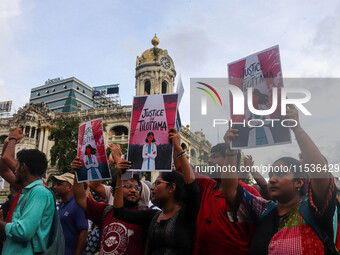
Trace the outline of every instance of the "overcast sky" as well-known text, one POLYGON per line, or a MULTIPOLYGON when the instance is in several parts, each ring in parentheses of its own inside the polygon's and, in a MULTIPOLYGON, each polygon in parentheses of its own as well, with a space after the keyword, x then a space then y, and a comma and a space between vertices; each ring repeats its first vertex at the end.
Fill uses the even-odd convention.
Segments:
MULTIPOLYGON (((175 64, 177 74, 181 74, 186 93, 180 108, 184 124, 189 124, 189 95, 190 77, 227 77, 227 64, 250 54, 279 44, 284 78, 339 77, 340 71, 340 1, 325 0, 321 1, 310 0, 294 1, 232 1, 228 0, 214 1, 179 0, 163 1, 123 1, 103 0, 99 1, 79 0, 0 0, 0 101, 13 100, 13 109, 17 110, 28 102, 31 88, 43 85, 47 79, 59 77, 67 78, 73 76, 91 86, 120 83, 122 104, 131 104, 135 89, 135 71, 136 57, 152 46, 150 42, 155 33, 160 40, 160 48, 167 49, 175 64)), ((314 87, 313 91, 319 96, 313 107, 322 112, 323 106, 327 105, 327 109, 331 109, 333 120, 316 118, 307 120, 309 131, 315 138, 333 163, 339 163, 340 140, 336 125, 339 125, 339 85, 331 88, 314 87), (325 129, 329 127, 333 122, 331 131, 325 129), (325 125, 319 124, 327 121, 325 125)), ((284 149, 288 154, 291 149, 284 149)))

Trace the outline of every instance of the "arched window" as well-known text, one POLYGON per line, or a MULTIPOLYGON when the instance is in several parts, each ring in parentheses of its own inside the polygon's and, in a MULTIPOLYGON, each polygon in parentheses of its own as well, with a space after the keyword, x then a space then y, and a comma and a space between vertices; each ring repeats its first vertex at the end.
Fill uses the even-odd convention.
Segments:
POLYGON ((110 135, 117 136, 125 135, 126 137, 128 134, 128 129, 124 126, 115 126, 117 127, 113 127, 110 131, 110 133, 109 131, 110 135))
POLYGON ((4 144, 5 139, 9 136, 5 135, 2 135, 1 137, 0 135, 0 144, 4 144))
POLYGON ((145 81, 145 84, 144 93, 148 95, 150 94, 151 84, 149 80, 145 81))
POLYGON ((163 81, 162 84, 162 91, 163 95, 165 93, 167 93, 167 82, 163 81))
POLYGON ((196 155, 196 151, 193 149, 191 149, 190 153, 192 157, 195 157, 196 155))

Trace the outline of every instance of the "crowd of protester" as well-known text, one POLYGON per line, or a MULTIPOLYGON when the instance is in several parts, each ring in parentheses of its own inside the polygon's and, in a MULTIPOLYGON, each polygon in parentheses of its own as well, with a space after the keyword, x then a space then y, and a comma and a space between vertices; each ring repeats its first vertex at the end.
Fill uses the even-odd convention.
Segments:
MULTIPOLYGON (((113 144, 109 146, 110 151, 109 164, 116 166, 117 174, 112 178, 111 186, 104 185, 101 181, 90 181, 85 188, 84 183, 77 183, 74 173, 83 165, 79 158, 75 158, 71 165, 72 172, 53 176, 53 193, 42 179, 46 172, 47 162, 45 154, 35 149, 19 151, 15 158, 15 146, 24 136, 20 128, 11 131, 4 143, 0 165, 0 175, 10 184, 11 192, 9 199, 2 207, 2 218, 0 222, 1 246, 2 254, 45 254, 53 248, 55 252, 50 254, 94 254, 155 255, 192 254, 196 255, 255 254, 338 254, 339 243, 338 212, 339 203, 336 197, 336 188, 334 178, 327 170, 327 161, 304 129, 300 126, 297 109, 290 107, 287 111, 287 117, 296 121, 298 125, 292 129, 304 161, 285 156, 274 161, 273 166, 286 166, 290 169, 303 169, 303 164, 321 165, 322 171, 311 173, 303 171, 284 171, 270 172, 268 182, 257 171, 250 171, 255 184, 249 185, 245 183, 246 177, 242 172, 223 172, 213 178, 201 175, 192 169, 181 145, 179 133, 173 129, 169 130, 169 138, 174 150, 174 171, 160 173, 149 189, 147 181, 141 180, 139 174, 126 172, 131 166, 131 162, 124 159, 119 145, 113 144), (58 235, 54 230, 60 225, 63 237, 58 235), (62 244, 62 248, 53 247, 54 243, 62 244), (55 195, 59 198, 56 211, 55 195), (59 222, 53 218, 57 214, 59 222), (92 196, 91 190, 97 195, 92 196)), ((230 148, 231 141, 238 136, 238 130, 233 127, 228 130, 224 137, 225 142, 212 147, 208 164, 240 168, 240 164, 251 167, 255 162, 250 155, 242 157, 241 152, 230 148)))

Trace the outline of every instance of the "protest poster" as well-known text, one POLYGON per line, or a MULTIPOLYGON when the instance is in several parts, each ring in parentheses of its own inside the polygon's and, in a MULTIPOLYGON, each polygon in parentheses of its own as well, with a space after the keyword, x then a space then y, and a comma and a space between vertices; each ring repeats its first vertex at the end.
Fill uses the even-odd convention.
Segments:
POLYGON ((134 97, 133 102, 133 106, 131 118, 129 141, 128 148, 128 160, 132 162, 130 171, 172 171, 172 159, 173 149, 171 144, 168 140, 168 133, 169 129, 175 128, 178 98, 178 94, 155 94, 157 95, 139 96, 134 97))
POLYGON ((106 154, 104 141, 102 119, 91 120, 79 126, 78 145, 78 150, 77 155, 82 163, 83 166, 76 172, 77 180, 79 182, 83 182, 96 180, 100 180, 111 179, 111 173, 108 164, 106 154))
POLYGON ((290 129, 281 125, 281 121, 272 121, 273 119, 280 120, 281 118, 280 112, 281 106, 281 89, 283 86, 282 73, 280 59, 279 49, 278 45, 251 55, 237 61, 228 64, 229 83, 237 87, 243 91, 244 97, 244 115, 233 115, 233 99, 230 94, 230 101, 231 119, 233 123, 238 123, 232 127, 239 129, 239 136, 232 141, 232 148, 236 149, 247 148, 252 148, 291 143, 290 129), (274 112, 268 115, 258 115, 253 113, 248 106, 248 88, 252 88, 252 98, 250 98, 254 109, 261 110, 271 109, 273 101, 273 88, 277 88, 277 106, 274 112))

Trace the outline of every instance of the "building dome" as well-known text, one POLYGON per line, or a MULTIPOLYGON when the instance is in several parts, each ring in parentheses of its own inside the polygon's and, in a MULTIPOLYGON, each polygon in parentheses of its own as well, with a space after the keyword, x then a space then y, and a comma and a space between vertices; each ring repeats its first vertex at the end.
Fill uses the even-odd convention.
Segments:
POLYGON ((155 35, 151 41, 151 42, 154 47, 147 50, 143 52, 141 56, 139 58, 140 64, 144 64, 144 63, 156 61, 156 58, 163 53, 163 50, 157 47, 160 42, 155 33, 155 35))

